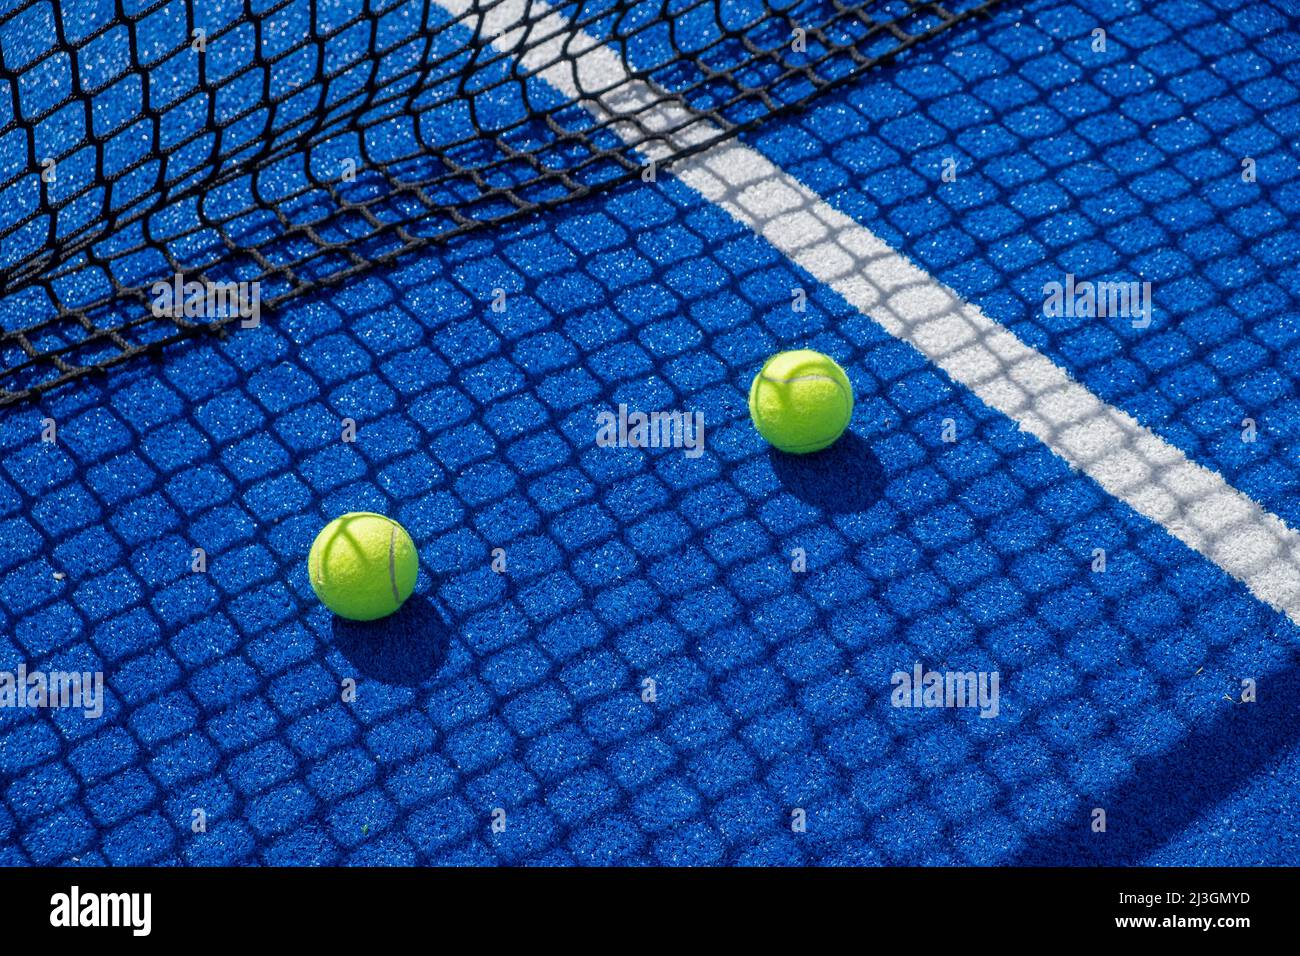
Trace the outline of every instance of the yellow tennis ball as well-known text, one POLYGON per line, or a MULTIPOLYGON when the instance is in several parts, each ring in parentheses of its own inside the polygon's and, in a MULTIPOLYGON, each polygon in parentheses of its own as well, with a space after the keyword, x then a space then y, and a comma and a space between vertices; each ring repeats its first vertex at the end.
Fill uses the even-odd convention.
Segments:
POLYGON ((769 358, 753 380, 749 393, 749 410, 755 427, 766 440, 782 451, 799 454, 814 452, 826 448, 838 439, 850 422, 853 405, 852 387, 843 369, 828 356, 812 350, 797 350, 779 353, 769 358))
POLYGON ((366 512, 343 514, 325 526, 313 542, 308 558, 309 578, 314 591, 322 602, 338 616, 357 621, 375 620, 393 613, 412 594, 418 573, 418 561, 415 546, 406 531, 397 523, 382 515, 366 512))

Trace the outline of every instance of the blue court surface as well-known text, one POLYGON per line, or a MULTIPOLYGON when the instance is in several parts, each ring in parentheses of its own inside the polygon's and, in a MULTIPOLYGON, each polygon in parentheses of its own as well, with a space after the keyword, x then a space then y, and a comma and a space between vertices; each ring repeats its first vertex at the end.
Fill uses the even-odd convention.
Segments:
MULTIPOLYGON (((1223 569, 1114 497, 669 171, 430 247, 289 302, 255 327, 196 339, 0 409, 0 669, 102 671, 106 685, 102 718, 67 709, 0 708, 0 862, 7 864, 743 864, 1300 864, 1300 629, 1223 569), (378 511, 403 523, 419 550, 417 592, 394 616, 367 625, 341 621, 319 603, 307 579, 307 550, 325 522, 348 511, 378 511), (746 391, 769 354, 817 348, 845 367, 857 397, 849 433, 828 451, 797 458, 772 450, 750 424, 746 391), (596 446, 596 415, 618 407, 703 412, 705 452, 596 446), (999 674, 998 711, 892 706, 892 674, 922 669, 999 674), (43 418, 58 423, 58 441, 42 442, 43 418)), ((742 135, 742 140, 1068 373, 1295 529, 1300 525, 1300 15, 1291 0, 1035 0, 1001 5, 742 135), (1152 282, 1153 320, 1045 315, 1043 285, 1066 275, 1152 282)), ((22 295, 1 299, 9 329, 22 295)))

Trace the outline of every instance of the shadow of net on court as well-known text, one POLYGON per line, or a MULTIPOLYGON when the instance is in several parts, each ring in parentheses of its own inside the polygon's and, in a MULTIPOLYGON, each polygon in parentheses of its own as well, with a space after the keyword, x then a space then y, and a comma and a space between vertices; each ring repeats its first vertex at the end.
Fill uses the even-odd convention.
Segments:
MULTIPOLYGON (((40 409, 63 423, 61 445, 41 448, 33 410, 0 417, 7 523, 1 569, 7 658, 104 668, 111 690, 108 720, 98 725, 58 712, 0 714, 5 862, 659 862, 828 863, 1139 862, 1294 743, 1293 697, 1264 696, 1254 710, 1223 700, 1248 675, 1283 691, 1294 682, 1294 628, 1203 559, 1129 511, 720 212, 668 177, 569 205, 561 215, 464 237, 295 304, 256 330, 181 346, 162 363, 133 362, 110 379, 51 394, 40 409), (420 544, 419 635, 396 619, 366 645, 316 605, 302 562, 325 517, 361 508, 393 514, 420 544), (775 460, 748 425, 744 389, 765 355, 797 342, 836 356, 859 395, 846 460, 861 485, 844 493, 825 469, 775 460), (617 405, 703 410, 709 431, 705 454, 595 447, 594 414, 617 405), (1001 716, 890 707, 890 676, 919 662, 931 668, 1001 672, 1001 716), (1096 841, 1087 829, 1092 806, 1110 808, 1110 833, 1096 841), (196 543, 210 554, 207 574, 188 572, 196 543), (357 443, 338 441, 341 418, 359 422, 357 443), (360 679, 356 703, 338 701, 344 678, 360 679), (207 809, 208 833, 190 832, 193 807, 207 809), (807 312, 790 310, 793 288, 809 290, 807 312), (808 552, 808 572, 791 572, 793 548, 808 552), (791 832, 792 809, 807 811, 807 833, 791 832), (1090 570, 1096 547, 1110 555, 1104 575, 1090 570), (506 551, 507 574, 489 568, 495 547, 506 551), (509 825, 493 834, 490 814, 502 807, 509 825), (962 437, 942 441, 945 418, 962 437)), ((797 142, 796 175, 850 181, 906 133, 871 115, 880 88, 847 94, 784 139, 797 142)), ((1018 27, 997 19, 929 55, 954 69, 994 50, 1065 89, 1071 74, 1051 71, 1088 34, 1082 20, 1018 27)), ((1015 273, 971 296, 1073 370, 1070 334, 1046 327, 1015 273)), ((893 230, 936 209, 905 190, 863 187, 857 198, 893 230)), ((1027 153, 1052 124, 1016 140, 979 113, 947 137, 1027 153)), ((942 114, 952 92, 902 68, 893 79, 922 115, 942 114)), ((1126 54, 1178 65, 1184 47, 1173 38, 1126 54)), ((990 211, 972 230, 1017 204, 1007 185, 981 192, 990 211)), ((1169 429, 1204 412, 1170 399, 1169 429)), ((1260 498, 1284 515, 1285 489, 1260 498)), ((1286 413, 1288 386, 1264 410, 1286 413)))

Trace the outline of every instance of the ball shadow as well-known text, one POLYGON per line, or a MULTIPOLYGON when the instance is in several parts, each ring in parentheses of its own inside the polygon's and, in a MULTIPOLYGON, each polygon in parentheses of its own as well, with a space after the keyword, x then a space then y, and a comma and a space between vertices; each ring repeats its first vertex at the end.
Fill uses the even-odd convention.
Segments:
POLYGON ((436 606, 421 594, 410 597, 398 611, 386 618, 370 622, 356 622, 334 617, 332 628, 334 646, 363 676, 390 684, 404 686, 417 686, 433 676, 447 655, 450 636, 448 624, 436 606))
POLYGON ((807 504, 830 513, 844 513, 864 510, 874 505, 881 497, 885 481, 883 466, 865 441, 851 432, 846 432, 834 445, 819 452, 805 455, 788 454, 773 448, 769 449, 769 459, 779 482, 786 491, 807 504))

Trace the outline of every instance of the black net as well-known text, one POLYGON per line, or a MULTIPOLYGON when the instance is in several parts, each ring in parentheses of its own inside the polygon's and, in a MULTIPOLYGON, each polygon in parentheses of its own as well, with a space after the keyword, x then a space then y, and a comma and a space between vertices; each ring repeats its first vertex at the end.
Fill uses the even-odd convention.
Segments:
POLYGON ((0 16, 0 404, 15 401, 201 331, 250 320, 249 297, 262 315, 307 290, 341 280, 426 244, 556 205, 644 174, 647 155, 664 166, 786 110, 991 6, 996 0, 759 3, 740 0, 543 3, 538 0, 266 0, 36 0, 0 16), (186 314, 185 282, 228 291, 186 314), (182 296, 164 299, 163 285, 182 296))

